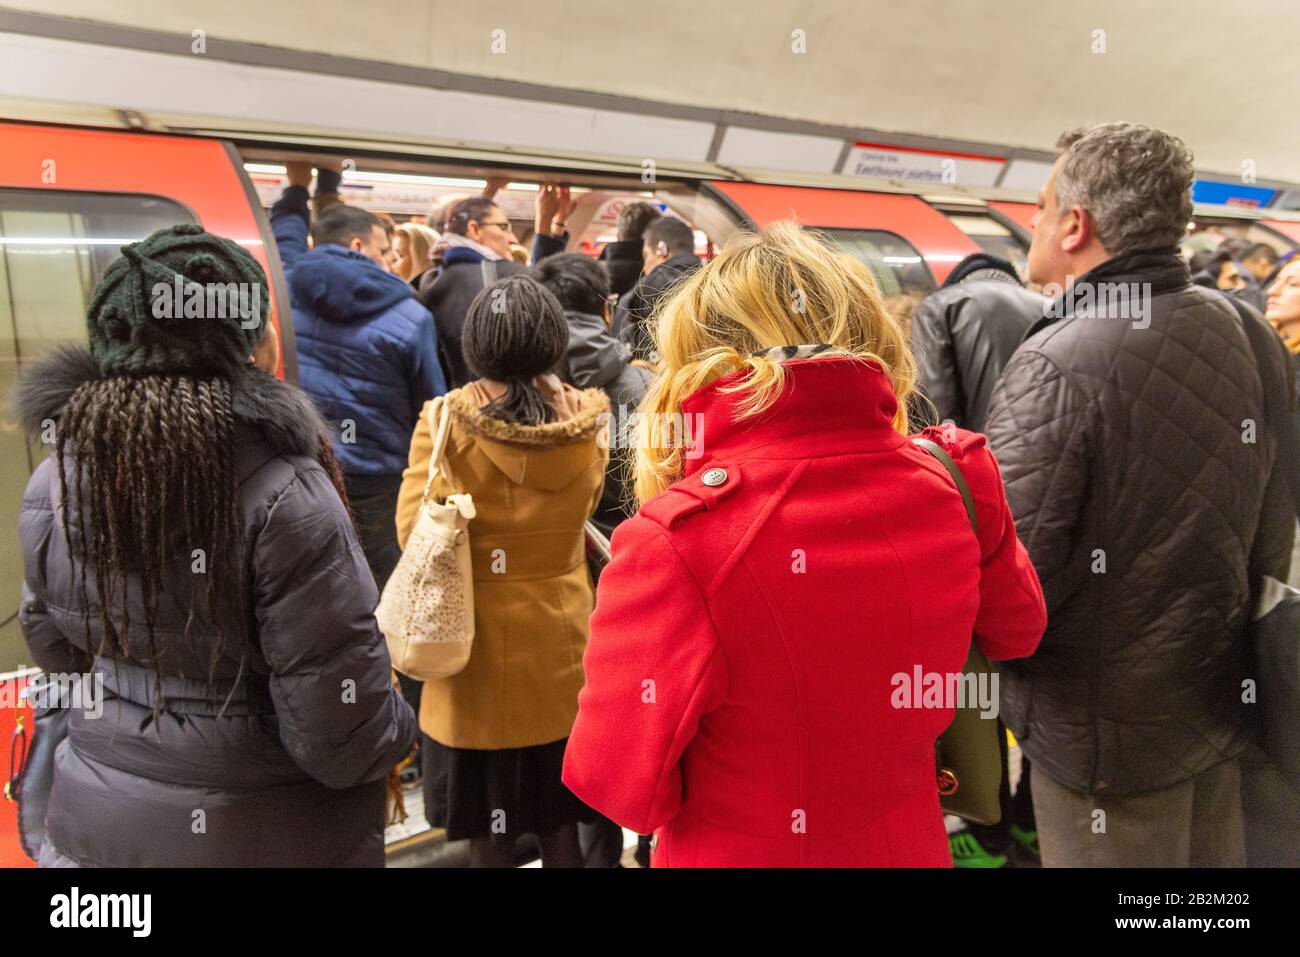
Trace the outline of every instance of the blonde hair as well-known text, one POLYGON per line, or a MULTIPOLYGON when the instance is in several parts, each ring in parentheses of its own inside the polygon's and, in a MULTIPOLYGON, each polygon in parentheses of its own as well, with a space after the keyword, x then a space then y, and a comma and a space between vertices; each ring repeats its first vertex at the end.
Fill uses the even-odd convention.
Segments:
POLYGON ((738 421, 758 415, 778 399, 786 372, 779 358, 751 353, 780 346, 829 343, 835 353, 878 363, 889 377, 899 405, 893 423, 898 432, 907 433, 907 399, 915 387, 916 371, 905 331, 886 309, 874 277, 864 263, 833 248, 828 241, 790 221, 780 221, 762 231, 737 233, 714 260, 690 276, 656 312, 651 324, 662 367, 640 407, 633 477, 634 497, 642 504, 681 477, 686 441, 680 418, 682 401, 698 389, 735 371, 748 373, 724 391, 748 393, 738 406, 738 421))
POLYGON ((419 266, 415 271, 416 274, 428 267, 432 250, 440 238, 436 231, 424 225, 411 222, 404 222, 395 227, 395 232, 400 233, 405 237, 410 249, 410 259, 419 266))

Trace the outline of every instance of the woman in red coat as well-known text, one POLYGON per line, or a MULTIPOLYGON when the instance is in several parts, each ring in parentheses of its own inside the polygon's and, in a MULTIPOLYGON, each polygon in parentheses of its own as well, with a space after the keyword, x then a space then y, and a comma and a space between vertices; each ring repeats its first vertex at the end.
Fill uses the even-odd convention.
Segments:
POLYGON ((972 637, 991 660, 1032 654, 1046 625, 1041 588, 1014 528, 995 462, 981 436, 950 428, 931 432, 960 466, 976 502, 978 534, 973 534, 960 495, 943 466, 907 439, 906 405, 915 371, 905 338, 888 315, 867 269, 788 222, 741 236, 681 287, 659 315, 656 340, 665 367, 642 406, 634 479, 641 510, 614 533, 612 561, 602 575, 584 663, 586 680, 566 755, 563 780, 578 797, 628 829, 657 835, 653 866, 951 866, 936 786, 935 739, 953 718, 952 700, 917 708, 910 681, 961 672, 972 637))

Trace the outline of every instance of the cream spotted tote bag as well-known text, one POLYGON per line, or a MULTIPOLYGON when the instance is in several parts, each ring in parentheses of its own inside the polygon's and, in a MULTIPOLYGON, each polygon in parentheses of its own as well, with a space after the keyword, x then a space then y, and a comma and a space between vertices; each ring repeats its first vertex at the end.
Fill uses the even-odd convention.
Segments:
POLYGON ((462 671, 468 662, 474 635, 474 602, 468 526, 476 511, 469 493, 452 494, 440 501, 428 497, 434 480, 440 471, 456 486, 444 456, 450 428, 450 411, 442 396, 429 403, 428 415, 433 444, 424 496, 416 520, 399 561, 384 590, 375 614, 388 646, 395 669, 421 681, 450 677, 462 671))

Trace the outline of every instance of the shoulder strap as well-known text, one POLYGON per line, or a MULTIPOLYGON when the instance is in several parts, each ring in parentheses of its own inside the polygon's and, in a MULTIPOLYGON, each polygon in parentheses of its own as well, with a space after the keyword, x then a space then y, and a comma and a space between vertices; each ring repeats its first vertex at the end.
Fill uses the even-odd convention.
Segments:
POLYGON ((492 284, 498 276, 498 270, 495 262, 484 258, 480 263, 481 274, 484 288, 492 284))
POLYGON ((427 498, 435 478, 440 471, 447 475, 445 451, 450 429, 450 409, 443 396, 437 396, 429 404, 427 416, 433 445, 429 461, 427 482, 424 491, 424 498, 427 498))
POLYGON ((927 438, 920 436, 914 436, 911 440, 914 444, 932 455, 948 472, 952 478, 962 498, 972 530, 977 532, 977 518, 973 497, 960 469, 945 450, 937 443, 927 438))
POLYGON ((1274 436, 1277 444, 1276 466, 1282 470, 1296 514, 1300 518, 1300 449, 1297 445, 1299 439, 1294 411, 1289 409, 1289 397, 1286 382, 1278 377, 1274 366, 1276 349, 1277 334, 1244 303, 1229 297, 1243 324, 1263 386, 1265 423, 1274 436))

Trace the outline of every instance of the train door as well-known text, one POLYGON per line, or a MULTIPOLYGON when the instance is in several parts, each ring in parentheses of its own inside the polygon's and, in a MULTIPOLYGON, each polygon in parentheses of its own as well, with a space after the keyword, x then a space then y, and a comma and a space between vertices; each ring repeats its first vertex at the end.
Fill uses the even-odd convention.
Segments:
POLYGON ((1027 276, 1027 264, 1030 233, 1015 221, 991 208, 983 202, 967 202, 957 203, 938 200, 929 200, 933 205, 947 216, 948 220, 965 234, 985 253, 1010 262, 1015 268, 1023 282, 1027 276))
POLYGON ((1020 202, 990 201, 987 205, 991 213, 1001 218, 1002 221, 1020 229, 1025 237, 1031 236, 1033 229, 1033 219, 1037 212, 1037 207, 1034 203, 1020 202))
POLYGON ((863 261, 872 270, 885 297, 922 295, 933 290, 962 258, 979 250, 979 246, 937 210, 915 195, 716 181, 709 188, 725 199, 735 210, 759 228, 782 218, 793 218, 805 225, 819 229, 841 248, 863 261))

